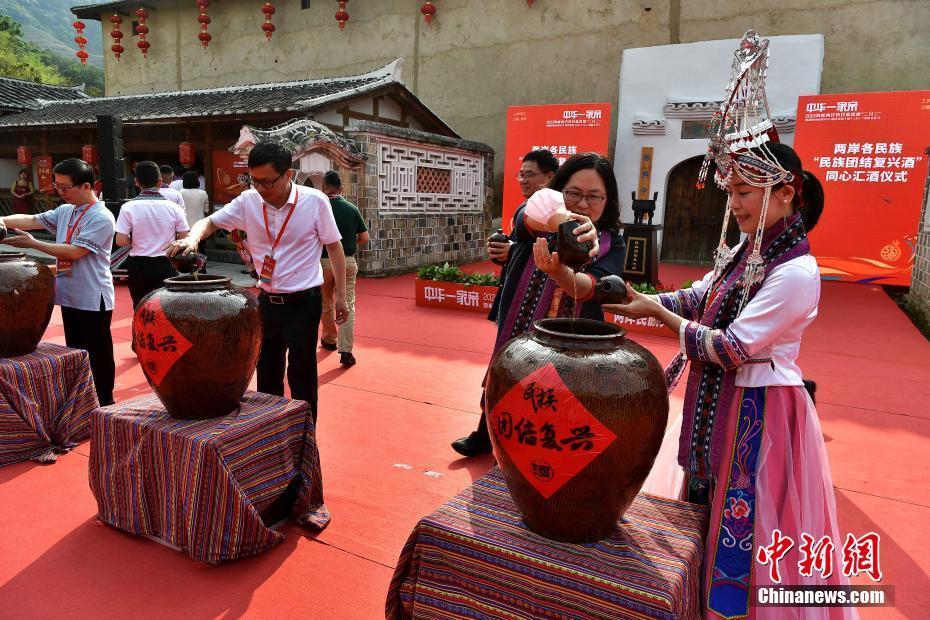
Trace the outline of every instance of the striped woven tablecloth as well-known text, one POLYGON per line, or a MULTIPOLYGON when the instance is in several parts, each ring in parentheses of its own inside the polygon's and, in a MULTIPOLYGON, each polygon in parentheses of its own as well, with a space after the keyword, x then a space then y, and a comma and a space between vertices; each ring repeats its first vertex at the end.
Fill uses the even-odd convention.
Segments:
POLYGON ((559 543, 531 533, 523 524, 499 469, 494 469, 418 524, 402 550, 387 598, 386 618, 448 619, 453 618, 699 618, 698 597, 706 513, 703 507, 640 493, 621 521, 618 529, 609 538, 590 544, 559 543))
POLYGON ((43 462, 53 462, 59 453, 68 451, 90 435, 90 412, 99 407, 87 351, 44 342, 32 354, 11 358, 0 358, 0 465, 31 459, 43 462))
POLYGON ((285 535, 268 528, 282 497, 296 491, 297 498, 289 513, 299 524, 317 530, 325 528, 331 517, 323 501, 322 482, 314 428, 307 403, 254 392, 246 392, 239 411, 224 417, 202 421, 180 420, 170 417, 154 395, 99 409, 93 415, 89 484, 98 504, 98 517, 105 523, 137 535, 153 537, 181 549, 197 561, 214 563, 260 553, 282 542, 285 535))

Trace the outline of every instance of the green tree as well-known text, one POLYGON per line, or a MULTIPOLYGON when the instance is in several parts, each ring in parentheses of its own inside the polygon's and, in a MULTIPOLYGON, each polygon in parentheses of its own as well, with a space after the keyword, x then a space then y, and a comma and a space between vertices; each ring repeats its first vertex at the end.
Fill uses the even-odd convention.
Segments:
POLYGON ((81 65, 78 61, 65 58, 28 42, 23 39, 22 28, 19 23, 8 16, 0 14, 0 76, 13 78, 53 85, 73 86, 85 83, 88 94, 95 95, 103 94, 103 72, 95 67, 81 65))

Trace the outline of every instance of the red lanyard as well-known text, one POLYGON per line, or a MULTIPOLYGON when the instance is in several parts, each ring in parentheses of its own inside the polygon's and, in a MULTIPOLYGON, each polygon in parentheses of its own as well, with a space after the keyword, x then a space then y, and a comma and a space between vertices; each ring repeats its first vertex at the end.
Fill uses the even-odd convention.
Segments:
POLYGON ((296 196, 295 201, 291 206, 289 211, 274 241, 272 242, 269 224, 267 214, 267 206, 263 202, 263 213, 264 223, 268 240, 271 245, 271 249, 269 255, 273 257, 276 248, 281 239, 285 229, 296 207, 296 196))
POLYGON ((81 212, 79 216, 75 222, 71 225, 71 220, 73 219, 74 213, 80 207, 75 207, 71 214, 68 225, 66 239, 65 243, 70 244, 73 235, 76 231, 77 227, 92 205, 88 204, 83 212, 81 212))

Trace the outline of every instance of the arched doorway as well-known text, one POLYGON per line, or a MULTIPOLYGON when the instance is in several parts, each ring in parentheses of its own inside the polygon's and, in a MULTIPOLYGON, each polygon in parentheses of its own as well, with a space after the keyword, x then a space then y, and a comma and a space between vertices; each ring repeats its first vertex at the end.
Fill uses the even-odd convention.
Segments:
MULTIPOLYGON (((661 260, 694 263, 713 263, 713 254, 718 244, 727 195, 713 184, 714 167, 711 168, 706 187, 701 191, 695 186, 704 157, 698 156, 683 161, 670 171, 667 182, 661 260)), ((728 242, 731 246, 739 240, 739 232, 735 220, 731 220, 728 232, 728 242)))

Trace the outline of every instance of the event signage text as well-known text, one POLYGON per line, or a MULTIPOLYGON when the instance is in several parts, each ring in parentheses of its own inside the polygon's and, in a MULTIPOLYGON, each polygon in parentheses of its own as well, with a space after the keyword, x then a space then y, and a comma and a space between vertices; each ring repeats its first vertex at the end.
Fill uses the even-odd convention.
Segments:
POLYGON ((525 106, 512 106, 508 108, 505 153, 502 222, 505 231, 510 232, 512 218, 516 210, 524 200, 517 177, 524 155, 531 150, 548 149, 559 159, 560 164, 575 154, 590 151, 607 155, 610 132, 610 103, 591 103, 587 104, 564 104, 525 106))
POLYGON ((930 91, 910 91, 803 96, 799 98, 795 145, 804 167, 820 179, 825 191, 825 210, 816 228, 811 234, 811 245, 824 279, 908 286, 911 279, 922 198, 928 167, 926 149, 930 144, 930 91))

